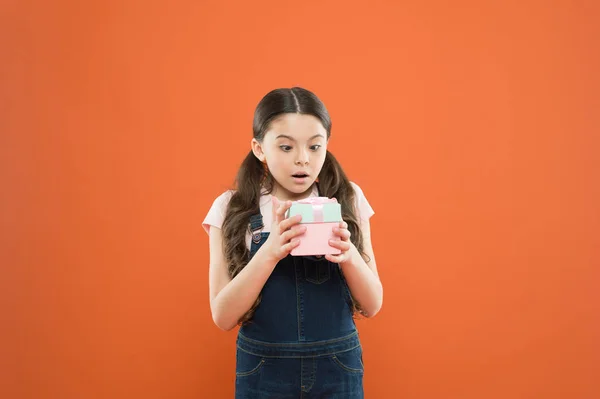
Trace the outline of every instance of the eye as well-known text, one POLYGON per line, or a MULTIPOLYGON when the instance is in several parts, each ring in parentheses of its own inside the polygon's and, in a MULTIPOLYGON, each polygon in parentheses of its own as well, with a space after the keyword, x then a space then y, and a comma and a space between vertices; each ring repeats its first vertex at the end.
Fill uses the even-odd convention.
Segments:
POLYGON ((309 148, 313 151, 317 151, 321 146, 322 145, 314 145, 309 148))
POLYGON ((280 145, 279 147, 285 152, 289 152, 292 148, 291 146, 285 145, 280 145))

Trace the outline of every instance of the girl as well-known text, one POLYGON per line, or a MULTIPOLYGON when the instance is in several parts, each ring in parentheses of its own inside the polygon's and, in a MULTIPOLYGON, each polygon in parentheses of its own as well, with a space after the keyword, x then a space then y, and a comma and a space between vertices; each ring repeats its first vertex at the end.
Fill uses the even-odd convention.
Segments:
POLYGON ((215 200, 202 225, 209 234, 210 250, 209 290, 211 311, 215 324, 223 330, 229 330, 240 324, 237 340, 235 398, 363 398, 363 372, 362 351, 353 317, 356 311, 370 318, 380 310, 383 293, 371 244, 369 219, 374 213, 360 188, 347 178, 340 165, 327 149, 331 131, 330 117, 323 103, 310 91, 295 86, 293 89, 274 89, 259 102, 254 115, 251 150, 243 162, 236 178, 236 190, 225 192, 215 200), (333 229, 336 239, 330 241, 331 246, 342 251, 339 255, 301 257, 291 256, 290 251, 297 246, 305 228, 299 223, 302 216, 284 217, 293 201, 316 196, 336 198, 341 205, 343 221, 333 229))

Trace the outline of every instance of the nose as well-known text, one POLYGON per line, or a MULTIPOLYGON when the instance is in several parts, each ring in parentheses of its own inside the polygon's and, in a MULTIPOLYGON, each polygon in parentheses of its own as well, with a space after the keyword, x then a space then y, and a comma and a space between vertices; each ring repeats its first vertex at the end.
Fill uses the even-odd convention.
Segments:
POLYGON ((295 162, 296 165, 301 165, 299 166, 308 165, 309 161, 309 157, 307 152, 305 151, 300 151, 300 152, 296 161, 295 162))

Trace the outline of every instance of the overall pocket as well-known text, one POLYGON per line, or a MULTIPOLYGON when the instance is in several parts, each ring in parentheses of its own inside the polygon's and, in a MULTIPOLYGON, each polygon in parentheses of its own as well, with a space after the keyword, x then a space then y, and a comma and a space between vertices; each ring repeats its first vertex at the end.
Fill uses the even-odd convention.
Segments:
POLYGON ((364 373, 364 368, 362 360, 362 350, 361 345, 351 350, 334 354, 331 359, 340 369, 346 372, 355 373, 364 373))
POLYGON ((260 372, 266 360, 262 357, 250 354, 242 350, 238 346, 236 354, 236 377, 246 377, 254 375, 260 372))
POLYGON ((330 265, 330 261, 314 261, 306 259, 303 259, 306 280, 312 283, 317 284, 321 284, 329 280, 331 276, 330 265))

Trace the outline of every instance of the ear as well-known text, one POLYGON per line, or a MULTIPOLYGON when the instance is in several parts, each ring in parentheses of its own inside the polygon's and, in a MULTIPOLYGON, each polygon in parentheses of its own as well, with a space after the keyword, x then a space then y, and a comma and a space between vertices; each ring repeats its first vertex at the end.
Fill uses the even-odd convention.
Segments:
POLYGON ((261 162, 265 162, 265 157, 266 159, 262 146, 263 145, 254 138, 251 141, 251 147, 254 154, 261 162))

